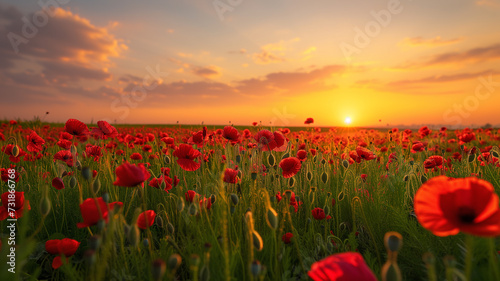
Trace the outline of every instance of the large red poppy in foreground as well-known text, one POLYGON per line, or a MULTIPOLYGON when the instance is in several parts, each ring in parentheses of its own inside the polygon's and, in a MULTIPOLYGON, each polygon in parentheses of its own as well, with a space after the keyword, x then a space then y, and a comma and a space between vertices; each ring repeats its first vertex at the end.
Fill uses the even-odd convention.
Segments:
POLYGON ((150 177, 150 173, 146 170, 145 165, 141 163, 137 166, 126 162, 121 165, 117 167, 115 172, 118 179, 112 184, 119 186, 129 187, 133 187, 138 185, 142 183, 150 177))
POLYGON ((328 257, 313 264, 310 271, 308 273, 309 277, 316 281, 376 281, 376 278, 369 268, 360 254, 356 252, 344 252, 346 253, 335 254, 328 257))
POLYGON ((443 176, 439 176, 428 181, 417 191, 414 201, 414 207, 417 218, 421 225, 437 236, 444 236, 455 235, 461 231, 467 233, 479 236, 487 236, 491 237, 500 235, 500 218, 499 199, 497 194, 495 194, 493 186, 489 182, 474 177, 454 179, 443 176))

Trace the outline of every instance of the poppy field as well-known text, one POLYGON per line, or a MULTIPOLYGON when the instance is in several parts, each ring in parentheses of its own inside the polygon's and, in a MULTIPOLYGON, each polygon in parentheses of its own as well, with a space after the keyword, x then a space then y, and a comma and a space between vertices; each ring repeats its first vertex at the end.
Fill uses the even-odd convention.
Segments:
POLYGON ((64 124, 49 124, 38 121, 24 122, 12 120, 0 122, 1 203, 0 208, 0 280, 356 280, 500 280, 500 164, 500 129, 455 129, 423 127, 417 130, 404 129, 318 128, 309 117, 303 127, 268 127, 256 122, 247 127, 235 126, 172 125, 154 126, 127 125, 115 126, 103 121, 88 125, 71 118, 64 124))

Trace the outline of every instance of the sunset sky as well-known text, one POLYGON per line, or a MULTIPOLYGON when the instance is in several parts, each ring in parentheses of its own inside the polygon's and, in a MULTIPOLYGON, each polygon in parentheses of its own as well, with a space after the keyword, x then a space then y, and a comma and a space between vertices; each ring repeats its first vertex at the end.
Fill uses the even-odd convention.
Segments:
POLYGON ((254 121, 281 126, 302 126, 306 117, 314 117, 316 126, 342 126, 346 117, 352 118, 352 126, 374 126, 422 124, 469 126, 500 123, 500 0, 383 1, 223 0, 164 0, 160 1, 96 0, 46 0, 36 1, 0 0, 0 119, 31 119, 36 115, 50 122, 63 122, 72 117, 87 122, 102 120, 119 123, 137 123, 228 124, 249 125, 254 121), (37 3, 47 2, 58 4, 47 11, 37 3))

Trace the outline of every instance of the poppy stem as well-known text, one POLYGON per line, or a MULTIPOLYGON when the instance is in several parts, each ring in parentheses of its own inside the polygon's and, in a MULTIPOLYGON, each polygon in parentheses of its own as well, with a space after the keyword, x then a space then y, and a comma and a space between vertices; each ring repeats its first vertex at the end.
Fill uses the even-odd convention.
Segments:
POLYGON ((499 257, 498 259, 497 254, 495 246, 495 238, 488 238, 489 254, 490 255, 489 260, 491 265, 490 265, 493 269, 493 275, 495 276, 494 280, 500 280, 500 271, 498 265, 499 257))
POLYGON ((466 251, 465 264, 465 272, 466 280, 471 280, 472 264, 473 250, 474 242, 474 238, 472 235, 466 234, 465 240, 467 252, 466 251))

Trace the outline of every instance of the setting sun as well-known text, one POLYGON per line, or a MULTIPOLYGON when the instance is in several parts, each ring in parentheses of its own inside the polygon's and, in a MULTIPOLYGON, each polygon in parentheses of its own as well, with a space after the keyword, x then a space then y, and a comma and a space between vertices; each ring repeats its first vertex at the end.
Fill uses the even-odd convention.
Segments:
POLYGON ((349 125, 351 122, 352 121, 350 117, 346 117, 344 121, 345 124, 349 125))

